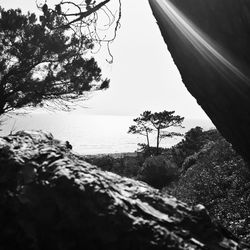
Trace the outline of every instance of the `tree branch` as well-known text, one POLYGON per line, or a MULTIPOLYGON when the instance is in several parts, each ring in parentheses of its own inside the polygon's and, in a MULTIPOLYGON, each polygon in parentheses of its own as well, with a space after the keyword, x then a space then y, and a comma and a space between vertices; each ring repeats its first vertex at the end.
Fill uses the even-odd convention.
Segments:
MULTIPOLYGON (((59 26, 51 28, 54 29, 63 29, 67 28, 71 25, 75 23, 80 21, 85 18, 96 12, 109 2, 110 2, 110 0, 106 0, 102 2, 91 8, 84 12, 73 13, 69 14, 62 14, 64 13, 60 14, 65 17, 73 16, 77 16, 79 17, 75 19, 64 25, 59 26)), ((71 2, 66 2, 69 3, 74 4, 71 2)))

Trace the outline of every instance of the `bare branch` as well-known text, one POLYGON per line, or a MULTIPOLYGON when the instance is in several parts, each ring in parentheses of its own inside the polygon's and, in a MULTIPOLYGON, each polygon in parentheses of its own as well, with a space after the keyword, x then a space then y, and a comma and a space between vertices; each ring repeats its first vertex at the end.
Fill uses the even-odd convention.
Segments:
POLYGON ((91 8, 84 12, 82 12, 80 7, 76 4, 71 2, 62 2, 61 4, 69 3, 72 4, 80 9, 80 11, 76 13, 67 14, 63 14, 61 15, 68 16, 80 16, 81 19, 85 18, 96 12, 109 2, 110 2, 110 0, 106 0, 102 2, 91 8))
POLYGON ((112 0, 104 0, 97 4, 95 2, 86 4, 80 3, 78 4, 74 1, 62 1, 56 5, 56 9, 48 8, 47 5, 47 0, 45 0, 44 5, 37 5, 39 9, 43 11, 43 16, 41 16, 41 21, 43 25, 52 30, 61 29, 71 29, 73 33, 77 34, 79 38, 86 36, 101 47, 104 44, 107 48, 108 54, 111 58, 106 62, 113 63, 113 56, 111 52, 110 45, 116 38, 118 30, 121 26, 120 22, 121 18, 121 0, 118 0, 117 4, 113 5, 119 10, 117 11, 111 10, 109 4, 112 0), (108 23, 104 25, 105 29, 100 28, 100 20, 101 18, 100 11, 104 13, 104 16, 108 18, 108 23), (64 24, 57 25, 55 18, 59 17, 64 20, 64 24), (108 34, 108 30, 112 30, 112 33, 108 34), (69 7, 66 11, 65 8, 68 5, 69 7), (75 10, 72 12, 72 8, 75 10), (105 31, 105 34, 101 33, 105 31))

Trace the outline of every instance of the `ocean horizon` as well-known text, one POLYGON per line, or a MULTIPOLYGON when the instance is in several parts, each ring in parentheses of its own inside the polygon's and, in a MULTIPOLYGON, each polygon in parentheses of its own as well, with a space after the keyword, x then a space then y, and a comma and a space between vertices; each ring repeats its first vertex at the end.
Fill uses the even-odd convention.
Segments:
MULTIPOLYGON (((40 130, 52 133, 55 138, 64 141, 69 141, 73 147, 73 151, 80 154, 87 155, 105 154, 124 153, 135 152, 138 148, 138 143, 145 143, 145 137, 138 135, 127 134, 129 126, 133 124, 133 120, 135 116, 98 115, 93 115, 70 112, 59 112, 57 113, 32 113, 24 115, 13 116, 7 119, 1 127, 0 135, 3 136, 22 130, 40 130)), ((175 131, 183 134, 193 127, 198 126, 202 127, 205 130, 210 129, 215 127, 210 120, 196 119, 185 119, 183 124, 185 129, 177 128, 168 131, 175 131)), ((182 137, 177 137, 173 138, 168 138, 163 140, 160 146, 165 147, 170 147, 181 141, 182 137)), ((157 143, 152 134, 150 138, 152 147, 157 143)))

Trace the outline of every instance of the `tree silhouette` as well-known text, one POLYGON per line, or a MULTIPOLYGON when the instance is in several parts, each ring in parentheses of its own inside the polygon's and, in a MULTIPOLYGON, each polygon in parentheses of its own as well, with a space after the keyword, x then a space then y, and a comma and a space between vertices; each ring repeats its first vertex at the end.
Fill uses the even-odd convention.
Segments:
POLYGON ((144 111, 138 118, 134 119, 135 125, 130 126, 128 133, 137 134, 139 134, 147 137, 147 145, 148 149, 150 147, 149 142, 149 133, 156 131, 156 152, 158 155, 159 151, 160 140, 167 137, 182 136, 182 134, 174 132, 170 132, 166 131, 167 128, 172 127, 183 127, 182 124, 184 117, 180 117, 179 115, 174 115, 175 111, 166 111, 151 113, 151 111, 144 111))
POLYGON ((146 137, 147 143, 147 147, 149 148, 150 146, 149 135, 153 130, 149 125, 149 121, 151 113, 150 111, 145 111, 139 116, 141 117, 136 118, 133 120, 136 124, 129 127, 129 129, 128 133, 135 134, 139 134, 146 137))
MULTIPOLYGON (((69 104, 80 98, 84 98, 84 94, 92 90, 104 89, 108 87, 109 80, 102 79, 101 70, 98 66, 94 58, 86 58, 86 52, 93 48, 93 42, 85 36, 77 37, 75 33, 66 32, 66 30, 58 28, 59 29, 50 30, 37 21, 35 14, 28 13, 27 15, 22 14, 21 9, 13 10, 14 9, 6 10, 0 8, 0 36, 1 40, 0 49, 0 115, 12 110, 26 106, 49 105, 46 100, 53 102, 53 105, 62 108, 69 108, 69 104)), ((54 16, 54 22, 59 26, 64 23, 60 16, 54 16)))
POLYGON ((121 13, 121 0, 114 1, 108 0, 84 0, 86 1, 79 0, 75 0, 71 1, 67 0, 58 0, 58 3, 49 7, 50 0, 36 0, 37 6, 42 12, 42 15, 40 17, 42 24, 52 30, 60 28, 67 29, 74 33, 79 37, 86 36, 100 46, 104 43, 106 44, 111 58, 109 62, 113 62, 113 57, 110 51, 110 43, 114 41, 116 37, 118 28, 120 27, 121 13), (56 17, 60 17, 63 22, 59 24, 54 21, 56 17), (104 21, 106 23, 103 25, 104 21))
POLYGON ((174 132, 168 132, 164 130, 170 127, 183 127, 182 124, 184 117, 180 117, 179 115, 174 115, 175 111, 167 111, 165 110, 161 112, 156 112, 150 115, 150 121, 153 126, 156 130, 157 134, 157 141, 156 145, 157 151, 158 153, 160 141, 163 138, 177 136, 181 136, 182 134, 174 132))

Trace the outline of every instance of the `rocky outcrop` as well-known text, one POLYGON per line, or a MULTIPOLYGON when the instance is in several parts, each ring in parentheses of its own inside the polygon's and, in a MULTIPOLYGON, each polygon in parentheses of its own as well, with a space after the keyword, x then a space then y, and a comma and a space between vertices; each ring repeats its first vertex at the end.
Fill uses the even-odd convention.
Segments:
POLYGON ((70 152, 66 144, 53 139, 52 135, 39 132, 18 132, 17 134, 6 137, 0 139, 0 249, 5 250, 23 249, 42 250, 52 249, 56 250, 83 249, 99 250, 104 249, 116 250, 121 249, 142 249, 146 250, 163 249, 250 249, 246 246, 240 245, 229 233, 217 224, 212 222, 204 207, 198 206, 191 208, 170 196, 163 197, 160 192, 141 182, 119 176, 108 172, 104 172, 86 162, 80 157, 70 152))
POLYGON ((250 55, 250 0, 244 0, 149 0, 152 9, 164 39, 173 58, 181 74, 184 84, 226 139, 231 142, 236 150, 250 163, 250 97, 250 84, 249 77, 250 55))

